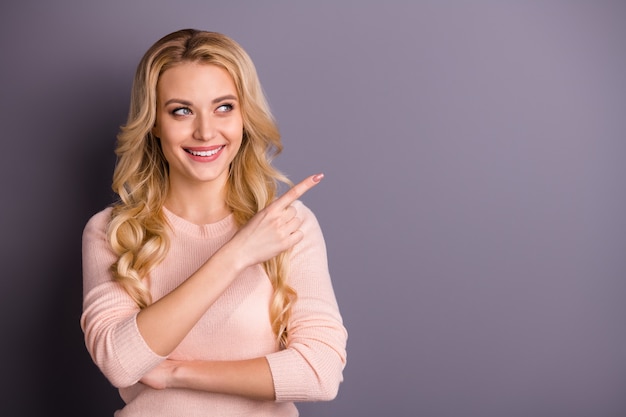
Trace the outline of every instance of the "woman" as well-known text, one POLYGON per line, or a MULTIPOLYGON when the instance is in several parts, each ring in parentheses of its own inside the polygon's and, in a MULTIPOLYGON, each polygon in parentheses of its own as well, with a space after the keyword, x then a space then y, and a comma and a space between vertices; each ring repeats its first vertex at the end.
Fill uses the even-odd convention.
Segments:
POLYGON ((222 34, 188 29, 174 32, 157 41, 143 56, 135 75, 128 120, 119 133, 113 187, 120 200, 90 218, 83 232, 84 301, 81 322, 88 351, 100 370, 119 391, 126 405, 114 416, 298 416, 294 402, 328 400, 335 398, 345 364, 347 335, 339 312, 328 271, 325 244, 314 214, 297 199, 322 179, 322 174, 312 175, 276 199, 278 183, 291 183, 271 165, 271 158, 282 150, 279 133, 268 107, 251 59, 237 43, 222 34))

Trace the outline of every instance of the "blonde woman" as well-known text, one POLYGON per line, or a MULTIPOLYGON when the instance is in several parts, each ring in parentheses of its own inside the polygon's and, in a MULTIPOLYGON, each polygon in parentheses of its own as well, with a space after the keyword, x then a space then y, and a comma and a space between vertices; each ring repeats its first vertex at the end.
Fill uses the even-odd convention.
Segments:
POLYGON ((324 239, 314 214, 298 199, 324 177, 320 174, 310 176, 278 198, 278 183, 291 183, 271 165, 271 158, 282 150, 279 133, 263 94, 254 66, 246 52, 233 40, 219 33, 185 29, 164 36, 148 50, 139 63, 133 85, 128 120, 118 135, 117 159, 112 186, 120 199, 92 217, 83 232, 83 311, 81 322, 88 351, 99 369, 118 390, 126 405, 114 413, 115 417, 204 416, 298 416, 295 402, 332 400, 337 394, 346 360, 346 334, 329 276, 324 239))

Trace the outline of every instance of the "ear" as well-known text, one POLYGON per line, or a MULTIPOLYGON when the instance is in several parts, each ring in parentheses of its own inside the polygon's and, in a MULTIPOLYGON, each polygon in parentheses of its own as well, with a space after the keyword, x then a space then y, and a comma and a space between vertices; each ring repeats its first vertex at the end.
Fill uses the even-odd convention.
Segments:
POLYGON ((151 130, 152 135, 156 137, 156 138, 160 138, 160 129, 157 122, 155 120, 155 123, 152 129, 151 130))

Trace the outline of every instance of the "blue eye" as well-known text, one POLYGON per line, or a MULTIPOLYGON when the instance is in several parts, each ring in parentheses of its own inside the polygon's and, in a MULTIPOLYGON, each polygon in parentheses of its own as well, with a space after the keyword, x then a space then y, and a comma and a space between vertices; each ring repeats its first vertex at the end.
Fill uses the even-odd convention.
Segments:
POLYGON ((179 116, 186 116, 191 114, 191 110, 189 108, 185 107, 179 107, 181 108, 177 108, 172 111, 172 114, 179 116))
POLYGON ((224 105, 220 105, 217 109, 218 112, 228 112, 232 110, 233 109, 233 105, 231 104, 222 104, 224 105))

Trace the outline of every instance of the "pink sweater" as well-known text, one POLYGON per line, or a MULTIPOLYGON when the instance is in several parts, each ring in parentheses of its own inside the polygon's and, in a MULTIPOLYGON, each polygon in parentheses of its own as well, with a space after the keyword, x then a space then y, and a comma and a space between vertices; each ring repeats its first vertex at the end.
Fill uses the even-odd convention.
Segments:
MULTIPOLYGON (((342 323, 328 270, 325 245, 322 233, 314 214, 300 202, 295 202, 299 217, 304 219, 301 229, 306 237, 295 246, 291 256, 289 283, 297 291, 298 299, 292 311, 287 349, 279 351, 270 325, 268 306, 273 289, 262 267, 258 265, 249 268, 236 279, 205 314, 170 356, 174 360, 236 360, 263 356, 267 358, 274 382, 276 401, 261 401, 235 396, 182 389, 154 390, 138 382, 143 375, 167 358, 155 354, 143 340, 136 323, 137 306, 118 283, 113 281, 109 268, 116 258, 107 243, 105 231, 111 212, 110 208, 104 209, 89 220, 83 232, 83 311, 81 322, 87 348, 94 362, 113 385, 118 387, 126 406, 113 414, 117 417, 202 416, 298 416, 294 402, 328 400, 336 396, 346 361, 347 332, 342 323)), ((232 215, 216 223, 198 226, 164 210, 172 228, 170 250, 165 260, 150 275, 150 288, 154 301, 172 291, 235 234, 236 226, 232 215)))

